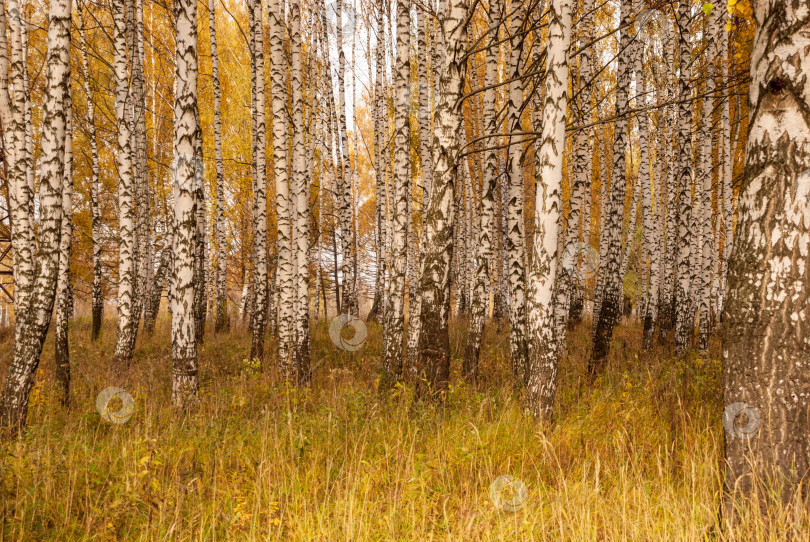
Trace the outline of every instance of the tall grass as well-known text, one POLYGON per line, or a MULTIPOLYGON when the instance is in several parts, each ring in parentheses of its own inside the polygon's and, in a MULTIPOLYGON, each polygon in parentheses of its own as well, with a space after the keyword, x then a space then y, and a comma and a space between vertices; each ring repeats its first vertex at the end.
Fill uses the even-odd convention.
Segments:
MULTIPOLYGON (((198 411, 183 416, 170 407, 170 355, 167 323, 153 337, 140 339, 131 374, 125 382, 111 381, 107 369, 113 350, 114 328, 105 326, 101 342, 89 342, 89 324, 79 321, 72 326, 72 405, 68 412, 59 406, 53 378, 53 353, 49 342, 31 399, 28 428, 19 439, 2 445, 2 520, 0 540, 593 540, 698 540, 729 536, 717 527, 722 484, 722 443, 720 373, 716 347, 709 358, 674 359, 660 350, 640 355, 640 329, 619 327, 607 372, 593 387, 584 385, 589 341, 587 328, 573 330, 561 368, 556 422, 542 427, 525 415, 510 374, 507 337, 489 330, 482 351, 481 380, 473 389, 459 379, 460 359, 453 360, 452 386, 444 405, 414 403, 409 388, 398 388, 392 397, 382 401, 375 390, 381 343, 379 328, 370 323, 368 343, 357 353, 340 352, 330 343, 326 322, 313 327, 314 382, 310 389, 292 389, 277 379, 269 359, 265 373, 245 361, 250 337, 237 331, 228 335, 207 334, 200 353, 201 396, 198 411), (129 389, 137 404, 134 416, 122 426, 105 423, 95 410, 95 395, 109 384, 129 389), (498 508, 489 497, 489 485, 503 473, 521 479, 529 491, 521 509, 513 513, 498 508)), ((778 534, 754 514, 739 532, 764 540, 780 540, 789 530, 778 534)), ((464 324, 457 322, 451 335, 455 358, 463 352, 464 324)), ((0 364, 8 365, 12 338, 0 344, 0 364)), ((800 525, 805 519, 790 518, 786 525, 800 525)))

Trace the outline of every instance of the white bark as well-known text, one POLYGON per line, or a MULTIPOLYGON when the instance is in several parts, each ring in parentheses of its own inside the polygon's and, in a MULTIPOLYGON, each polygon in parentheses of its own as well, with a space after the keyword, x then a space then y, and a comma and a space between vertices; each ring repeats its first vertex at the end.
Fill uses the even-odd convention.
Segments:
POLYGON ((536 417, 550 419, 553 411, 559 350, 556 346, 565 339, 556 335, 560 331, 555 329, 554 314, 555 301, 554 296, 558 262, 558 235, 561 218, 563 161, 565 146, 565 123, 567 107, 569 70, 568 53, 571 36, 572 0, 552 0, 550 5, 546 73, 544 87, 542 136, 536 164, 539 169, 535 206, 535 225, 533 251, 528 279, 528 337, 529 361, 527 381, 530 407, 536 417))
POLYGON ((175 4, 176 35, 174 123, 174 272, 172 304, 172 402, 177 407, 187 407, 195 403, 198 387, 197 349, 195 323, 193 309, 195 289, 204 285, 194 283, 195 237, 197 228, 196 221, 196 199, 195 194, 198 159, 195 155, 197 135, 197 85, 198 73, 197 50, 197 4, 195 0, 178 0, 175 4))

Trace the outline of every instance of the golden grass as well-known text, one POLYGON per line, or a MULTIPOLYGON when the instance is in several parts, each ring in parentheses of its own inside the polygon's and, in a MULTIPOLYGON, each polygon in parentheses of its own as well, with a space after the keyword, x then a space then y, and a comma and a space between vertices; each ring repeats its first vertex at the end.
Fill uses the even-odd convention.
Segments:
MULTIPOLYGON (((53 385, 53 353, 49 342, 32 396, 28 428, 20 438, 2 446, 2 540, 575 540, 703 540, 719 535, 717 513, 721 490, 722 443, 720 369, 716 350, 709 359, 674 360, 664 349, 641 355, 638 327, 618 327, 607 373, 593 388, 583 385, 589 333, 584 327, 570 333, 568 354, 561 365, 556 424, 544 428, 525 416, 511 382, 506 335, 489 330, 482 351, 481 380, 476 390, 463 384, 458 375, 460 360, 454 358, 452 386, 445 405, 414 404, 409 389, 399 388, 391 399, 382 402, 375 389, 381 330, 370 323, 367 345, 355 354, 339 351, 329 341, 326 322, 315 326, 313 337, 314 384, 310 389, 290 389, 271 372, 259 373, 243 360, 249 346, 248 336, 237 331, 220 337, 209 332, 200 353, 201 401, 197 412, 181 416, 170 407, 170 354, 167 322, 163 322, 154 338, 140 338, 132 373, 125 384, 108 381, 106 366, 112 355, 114 330, 108 322, 99 344, 89 342, 89 324, 79 321, 72 328, 73 404, 68 412, 59 407, 53 385), (103 422, 94 407, 96 394, 110 384, 130 389, 137 405, 133 418, 121 426, 103 422), (501 474, 510 474, 524 481, 529 495, 518 512, 501 511, 489 498, 489 485, 501 474)), ((456 322, 451 335, 455 357, 463 352, 464 325, 456 322)), ((743 532, 777 540, 755 516, 743 532)), ((8 337, 0 346, 0 364, 7 366, 11 345, 8 337)))

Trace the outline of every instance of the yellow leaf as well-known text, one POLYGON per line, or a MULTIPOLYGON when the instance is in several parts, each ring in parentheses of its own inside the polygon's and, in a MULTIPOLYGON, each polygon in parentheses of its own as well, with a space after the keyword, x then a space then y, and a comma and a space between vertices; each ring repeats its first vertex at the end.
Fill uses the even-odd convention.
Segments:
POLYGON ((725 30, 728 32, 730 32, 732 28, 732 25, 730 20, 726 22, 725 26, 725 30))
POLYGON ((705 14, 708 16, 711 12, 714 6, 711 2, 708 2, 703 4, 702 8, 705 14))

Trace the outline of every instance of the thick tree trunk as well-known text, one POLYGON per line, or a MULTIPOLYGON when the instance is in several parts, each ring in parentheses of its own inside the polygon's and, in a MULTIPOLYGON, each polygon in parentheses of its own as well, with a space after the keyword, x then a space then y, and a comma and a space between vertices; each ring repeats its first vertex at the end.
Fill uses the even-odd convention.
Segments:
POLYGON ((458 134, 462 118, 460 98, 463 90, 466 64, 466 43, 468 8, 468 0, 448 0, 446 10, 439 22, 444 40, 441 58, 439 98, 434 119, 434 135, 432 145, 432 160, 434 168, 434 181, 429 204, 425 217, 425 242, 420 284, 422 299, 418 366, 419 392, 422 396, 443 394, 448 385, 450 362, 450 351, 448 327, 450 304, 450 273, 453 251, 452 243, 454 224, 453 205, 459 165, 456 159, 459 143, 458 134))
MULTIPOLYGON (((23 311, 15 312, 15 342, 13 358, 8 370, 0 402, 0 423, 14 433, 25 425, 30 393, 53 312, 58 273, 62 216, 62 201, 65 151, 70 93, 71 0, 52 0, 50 4, 47 41, 48 49, 46 60, 47 70, 41 144, 39 215, 37 238, 37 251, 29 295, 24 297, 23 311)), ((9 191, 17 194, 29 189, 26 175, 15 174, 11 177, 9 191)), ((11 19, 12 41, 18 40, 19 11, 13 0, 8 2, 11 19)), ((21 228, 33 226, 27 220, 22 223, 13 222, 21 213, 12 213, 12 230, 21 235, 31 236, 32 232, 24 234, 21 228)), ((16 139, 22 132, 15 123, 15 151, 20 151, 22 140, 16 139)), ((12 69, 12 79, 17 78, 22 64, 12 69)), ((17 108, 21 101, 15 96, 13 108, 17 108)), ((17 62, 14 51, 12 46, 13 61, 17 62)), ((19 168, 19 162, 15 161, 14 168, 19 168)), ((17 160, 22 153, 15 153, 17 160)), ((23 116, 16 112, 18 119, 23 116)))
POLYGON ((195 154, 196 150, 198 109, 197 104, 197 84, 198 74, 197 51, 197 4, 195 0, 178 0, 174 5, 176 25, 176 36, 174 126, 174 263, 174 281, 172 301, 172 402, 176 407, 185 408, 195 404, 198 388, 197 348, 194 311, 195 288, 205 287, 194 282, 195 238, 197 230, 196 198, 195 194, 198 160, 195 154))
POLYGON ((543 109, 542 134, 536 164, 540 169, 536 194, 533 252, 528 279, 528 337, 529 359, 527 384, 529 404, 534 416, 549 420, 553 412, 559 349, 558 344, 565 341, 565 325, 560 336, 554 318, 555 304, 562 302, 554 297, 567 294, 555 288, 558 264, 558 233, 561 219, 563 160, 569 72, 568 51, 570 45, 572 12, 571 0, 551 0, 549 16, 549 29, 543 109))
POLYGON ((293 112, 293 183, 296 208, 294 256, 295 266, 295 300, 293 362, 296 379, 299 384, 308 384, 311 379, 310 353, 309 298, 309 207, 309 176, 306 161, 306 147, 303 114, 301 12, 300 0, 293 0, 291 7, 291 81, 293 112))
MULTIPOLYGON (((808 246, 810 239, 810 206, 808 202, 810 174, 810 88, 807 83, 810 60, 810 15, 805 4, 755 0, 752 4, 758 27, 754 40, 751 67, 750 101, 752 117, 749 132, 744 180, 740 190, 738 228, 729 266, 729 292, 723 320, 723 378, 726 434, 725 451, 726 466, 725 489, 733 495, 757 499, 764 510, 773 498, 785 504, 796 498, 807 499, 807 483, 810 472, 810 412, 807 405, 810 391, 810 366, 807 355, 807 319, 810 312, 808 246)), ((725 519, 734 521, 731 499, 726 501, 725 519)))
MULTIPOLYGON (((508 232, 506 237, 508 264, 510 343, 510 352, 514 376, 518 382, 525 385, 527 376, 526 307, 526 277, 525 266, 524 183, 522 159, 524 145, 521 141, 525 138, 520 135, 513 135, 510 139, 507 157, 508 195, 507 200, 506 219, 508 232)), ((513 133, 522 131, 521 122, 521 111, 523 100, 523 81, 521 75, 522 53, 524 40, 523 27, 526 5, 515 5, 509 27, 509 40, 511 49, 506 78, 513 80, 509 87, 507 107, 508 115, 507 122, 508 130, 513 133)))
POLYGON ((280 0, 271 0, 269 10, 272 97, 274 174, 276 190, 277 238, 278 262, 276 277, 276 288, 279 293, 278 316, 278 362, 280 371, 288 378, 292 377, 292 361, 291 357, 294 307, 295 300, 294 283, 294 268, 292 248, 292 228, 288 166, 288 135, 287 84, 285 74, 286 58, 283 41, 284 31, 284 17, 280 0))
POLYGON ((679 185, 676 249, 677 251, 676 262, 674 299, 675 333, 675 352, 681 354, 688 346, 694 321, 693 313, 690 309, 690 293, 692 268, 690 264, 692 237, 692 206, 691 202, 693 177, 691 132, 692 128, 690 104, 687 100, 691 97, 690 76, 691 51, 688 39, 690 18, 689 3, 685 0, 680 0, 678 11, 680 65, 679 92, 678 151, 676 178, 679 185))
POLYGON ((129 64, 127 53, 127 18, 128 4, 134 0, 117 0, 113 5, 114 34, 113 43, 115 53, 114 68, 116 83, 116 108, 117 140, 118 146, 116 156, 118 176, 119 236, 119 274, 117 299, 118 315, 118 327, 113 362, 113 370, 118 373, 126 372, 131 362, 138 323, 138 315, 134 314, 136 298, 137 259, 136 216, 135 204, 136 188, 133 172, 133 147, 134 141, 131 116, 132 100, 127 73, 129 64))

